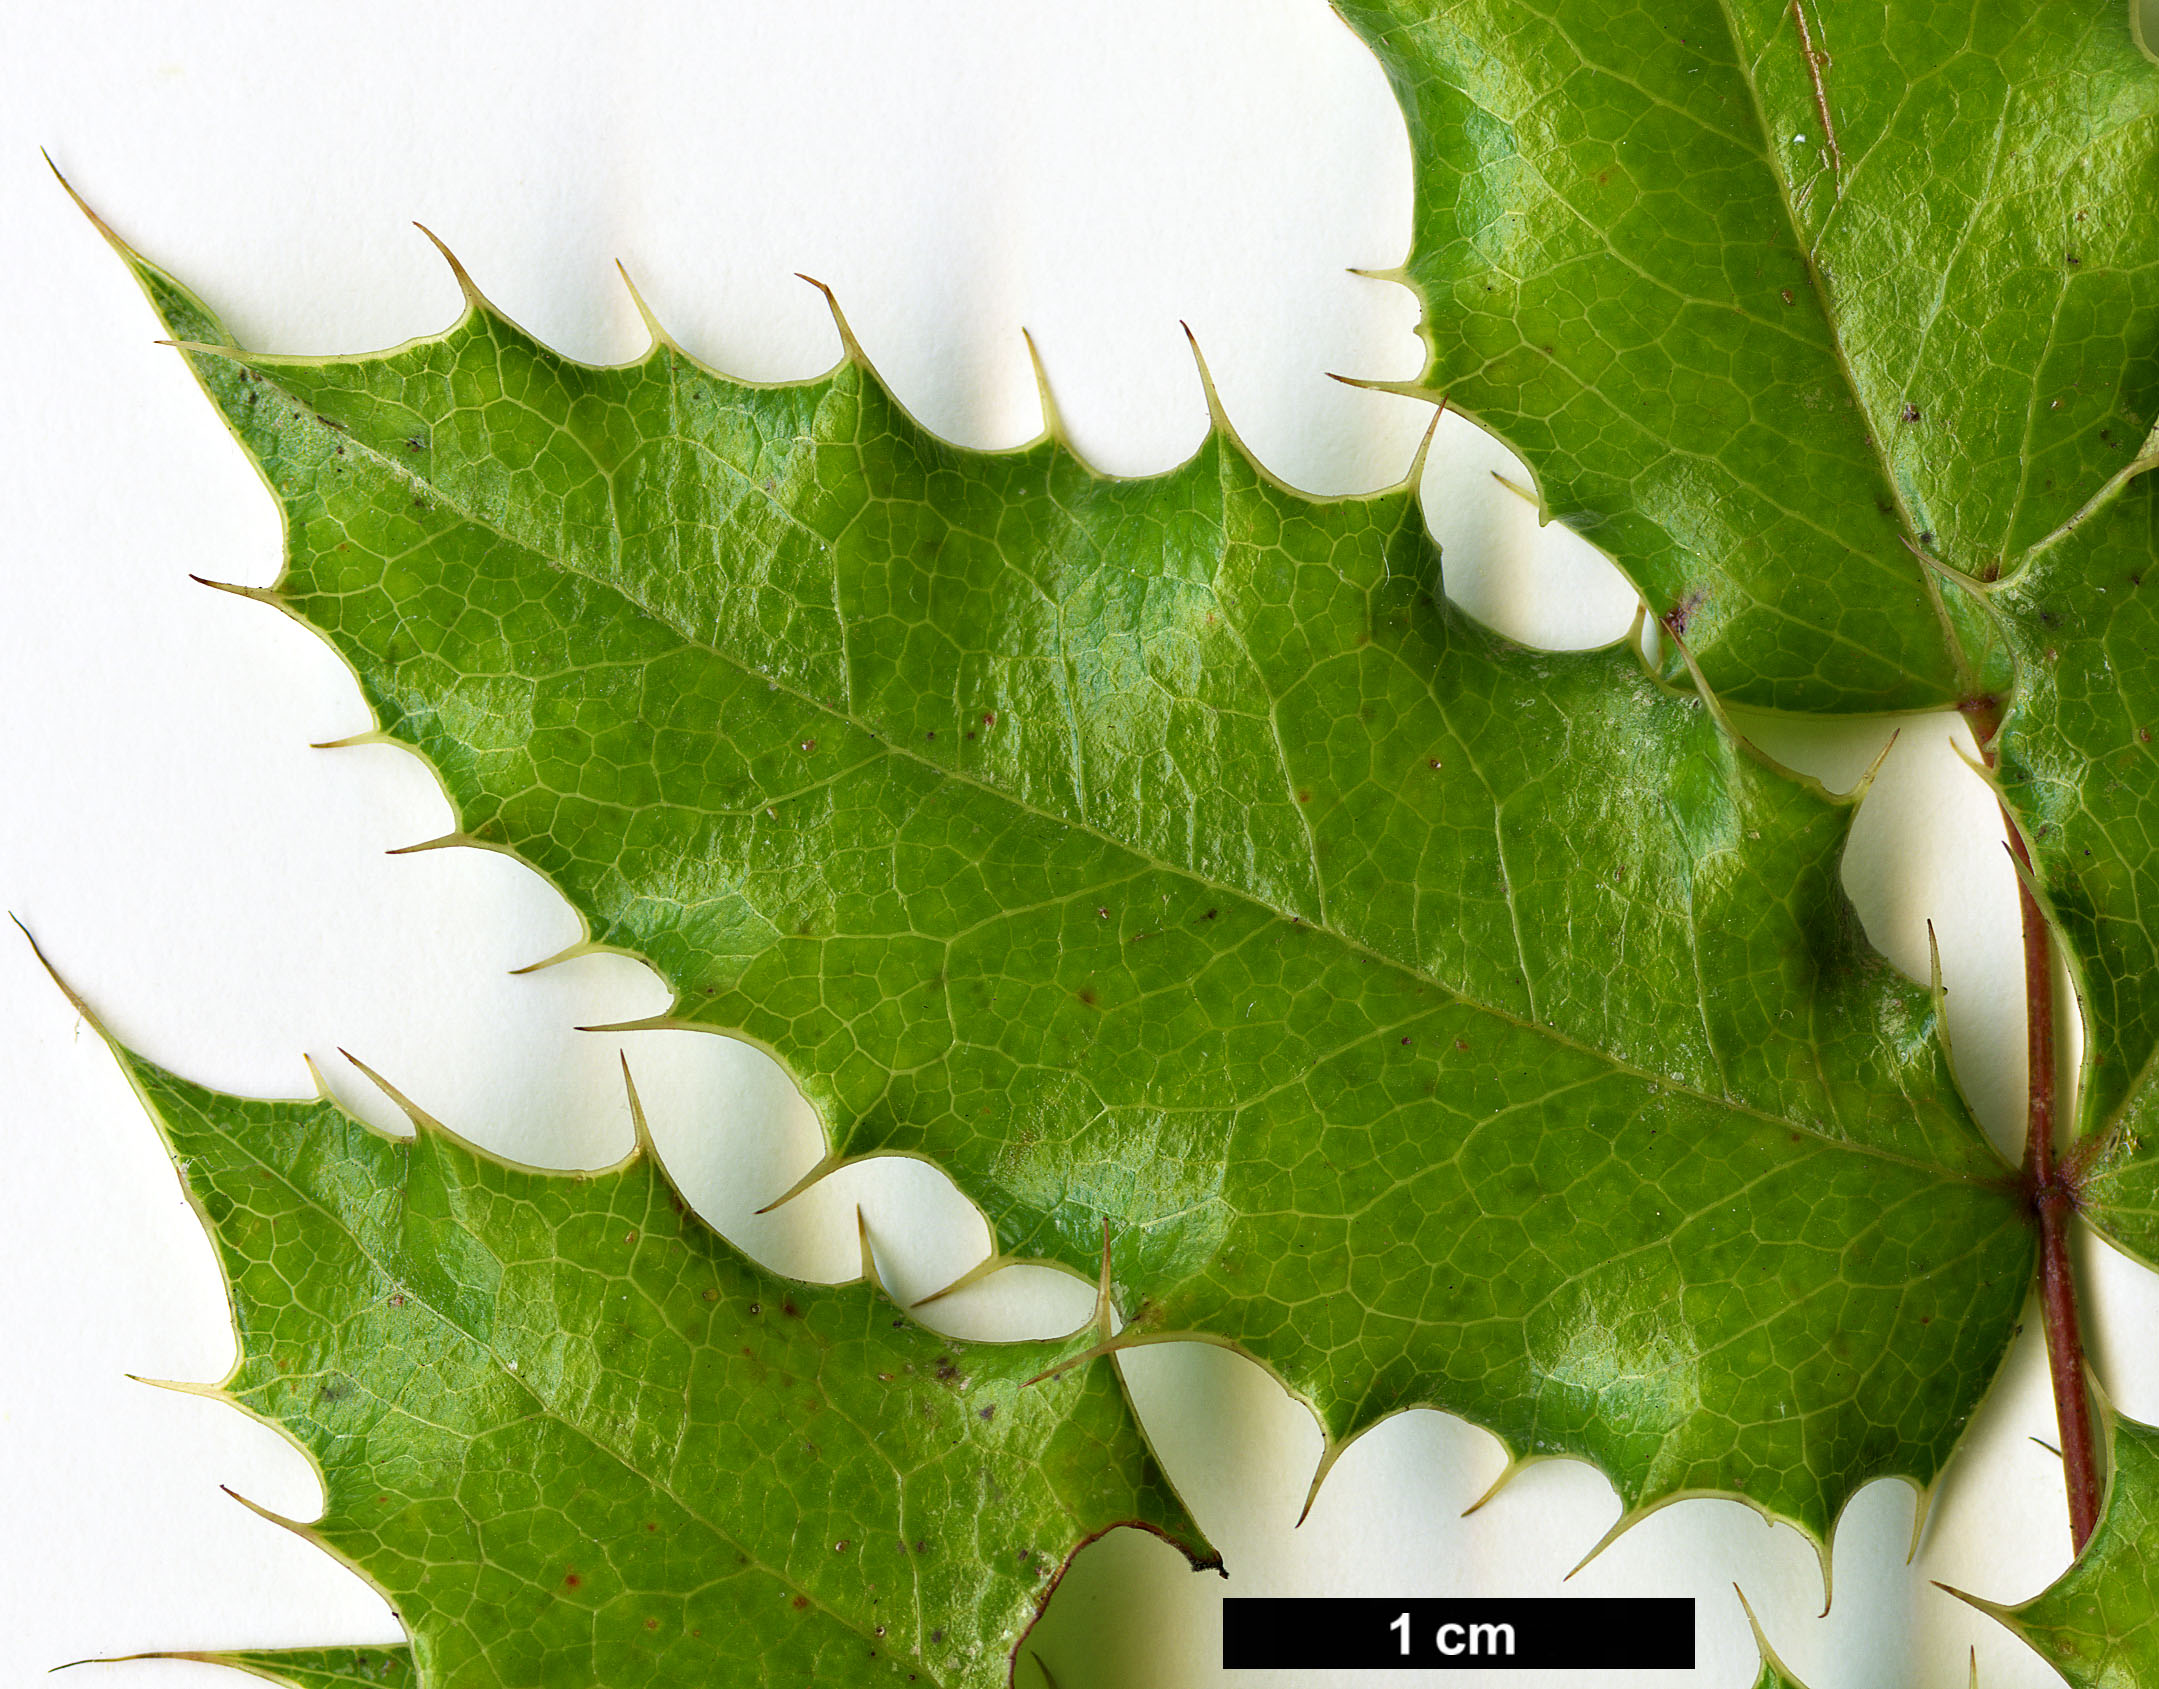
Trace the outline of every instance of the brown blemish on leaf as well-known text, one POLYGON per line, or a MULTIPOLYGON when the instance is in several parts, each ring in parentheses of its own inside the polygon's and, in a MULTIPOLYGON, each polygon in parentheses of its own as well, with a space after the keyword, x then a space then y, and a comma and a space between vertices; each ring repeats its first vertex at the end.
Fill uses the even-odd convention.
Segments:
POLYGON ((1832 63, 1828 54, 1815 48, 1801 0, 1791 0, 1791 11, 1795 20, 1830 158, 1833 172, 1841 181, 1842 159, 1829 109, 1822 71, 1832 63))
POLYGON ((1706 591, 1701 588, 1695 588, 1659 618, 1661 626, 1676 637, 1684 634, 1692 618, 1706 600, 1706 591))

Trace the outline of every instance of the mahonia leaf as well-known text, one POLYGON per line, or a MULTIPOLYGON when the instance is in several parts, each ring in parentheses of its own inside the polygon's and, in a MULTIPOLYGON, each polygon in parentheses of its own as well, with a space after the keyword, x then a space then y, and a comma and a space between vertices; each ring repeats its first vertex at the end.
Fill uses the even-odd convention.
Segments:
POLYGON ((1096 477, 1055 435, 1011 454, 960 452, 913 424, 855 351, 822 381, 761 388, 706 371, 665 340, 622 368, 581 367, 532 342, 475 293, 451 330, 374 357, 303 360, 239 352, 192 295, 132 257, 154 302, 285 511, 289 555, 269 599, 321 631, 350 662, 386 736, 423 752, 445 783, 463 842, 516 852, 565 892, 597 946, 648 958, 677 994, 663 1025, 732 1032, 774 1052, 820 1111, 838 1159, 891 1150, 934 1157, 985 1207, 1003 1245, 1090 1268, 1107 1225, 1130 1343, 1197 1331, 1261 1358, 1320 1414, 1331 1449, 1398 1407, 1436 1403, 1491 1427, 1518 1451, 1583 1455, 1613 1476, 1631 1516, 1685 1492, 1734 1492, 1821 1538, 1855 1486, 1881 1474, 1931 1483, 2000 1363, 2028 1286, 2034 1249, 2026 1208, 1950 1084, 1931 1000, 1870 951, 1836 880, 1848 810, 1754 760, 1699 697, 1655 685, 1630 649, 1558 656, 1521 650, 1466 621, 1439 594, 1437 555, 1408 493, 1315 502, 1270 482, 1221 426, 1183 469, 1136 483, 1096 477))
POLYGON ((688 1210, 645 1140, 618 1166, 575 1175, 518 1167, 479 1151, 415 1109, 416 1137, 391 1138, 329 1102, 240 1099, 190 1084, 114 1044, 209 1232, 230 1292, 240 1359, 213 1394, 282 1429, 313 1459, 325 1486, 322 1517, 290 1527, 356 1568, 392 1603, 411 1647, 216 1656, 301 1689, 348 1682, 469 1689, 546 1684, 893 1682, 1004 1686, 1015 1646, 1077 1548, 1121 1523, 1156 1531, 1203 1565, 1218 1562, 1157 1470, 1115 1378, 1105 1369, 1066 1371, 1029 1385, 1074 1345, 961 1345, 918 1326, 878 1292, 864 1240, 865 1282, 837 1288, 798 1286, 755 1267, 688 1210))
POLYGON ((2110 1470, 2099 1524, 2068 1570, 2043 1592, 2018 1606, 2004 1607, 1967 1595, 1961 1597, 1997 1618, 2031 1646, 2075 1689, 2139 1689, 2159 1681, 2159 1431, 2102 1409, 2110 1430, 2110 1470))
POLYGON ((1416 176, 1415 241, 1405 274, 1427 298, 1433 359, 1421 386, 1510 441, 1533 471, 1546 507, 1613 557, 1687 640, 1708 680, 1734 701, 1805 710, 1889 710, 1952 702, 1990 688, 1992 645, 1953 578, 2002 577, 2132 458, 2159 403, 2159 225, 2149 213, 2159 78, 2132 38, 2126 0, 1972 0, 1927 7, 1790 0, 1686 0, 1645 13, 1571 0, 1531 9, 1495 0, 1340 0, 1340 10, 1387 66, 1408 120, 1416 176))

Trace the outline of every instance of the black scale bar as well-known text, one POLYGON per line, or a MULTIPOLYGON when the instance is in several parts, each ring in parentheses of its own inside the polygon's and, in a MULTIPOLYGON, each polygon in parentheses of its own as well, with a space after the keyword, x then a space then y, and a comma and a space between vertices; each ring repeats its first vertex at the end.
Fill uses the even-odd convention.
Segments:
POLYGON ((1230 1598, 1224 1602, 1222 1666, 1227 1669, 1687 1669, 1695 1666, 1694 1599, 1407 1599, 1230 1598))

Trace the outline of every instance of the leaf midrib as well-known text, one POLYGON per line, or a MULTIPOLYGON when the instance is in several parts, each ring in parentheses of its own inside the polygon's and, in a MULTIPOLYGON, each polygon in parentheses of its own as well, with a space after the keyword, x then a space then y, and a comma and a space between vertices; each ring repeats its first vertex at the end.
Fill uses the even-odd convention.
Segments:
MULTIPOLYGON (((1761 149, 1762 166, 1771 179, 1827 332, 1834 362, 1862 426, 1863 435, 1881 482, 1894 502, 1905 543, 1915 546, 1920 528, 1891 465, 1852 366, 1836 308, 1785 176, 1776 165, 1775 131, 1769 124, 1752 58, 1747 55, 1730 0, 1717 0, 1718 15, 1725 25, 1735 71, 1746 88, 1761 149)), ((1951 658, 1963 669, 1958 643, 1937 601, 1937 611, 1951 658)), ((1842 173, 1832 170, 1835 201, 1824 222, 1842 205, 1845 182, 1842 173)), ((1830 96, 1825 82, 1819 92, 1825 109, 1830 96)), ((1923 585, 1927 581, 1924 565, 1915 565, 1923 585)), ((1795 40, 1795 50, 1805 53, 1805 44, 1795 40)), ((1806 0, 1790 0, 1791 5, 1803 5, 1806 0)))
MULTIPOLYGON (((611 594, 637 614, 661 626, 682 643, 864 734, 883 751, 1051 824, 1094 837, 1152 869, 1247 903, 1272 919, 1323 934, 1354 953, 1444 993, 1462 1005, 1606 1064, 1615 1073, 1639 1078, 1661 1090, 1806 1135, 1829 1147, 1917 1169, 1950 1181, 1991 1188, 2005 1181, 1943 1167, 1939 1163, 1832 1134, 1817 1125, 1690 1085, 1631 1062, 1610 1051, 1490 1002, 1327 923, 1279 910, 1249 890, 1214 879, 1195 868, 1165 860, 1093 822, 1056 814, 976 775, 940 763, 890 737, 875 724, 678 627, 672 620, 648 607, 623 586, 577 564, 556 559, 467 508, 416 469, 350 431, 329 428, 310 407, 267 373, 261 378, 291 405, 303 428, 327 434, 395 478, 426 491, 461 520, 548 567, 611 594)), ((257 361, 238 348, 194 348, 258 371, 275 369, 275 360, 257 361)), ((723 1029, 670 1014, 639 1024, 676 1026, 715 1034, 723 1029)), ((439 339, 447 340, 481 313, 477 305, 439 339)), ((612 474, 594 459, 594 469, 613 487, 612 474)), ((646 356, 648 362, 665 350, 657 341, 646 356)), ((288 496, 272 484, 282 503, 288 496)))

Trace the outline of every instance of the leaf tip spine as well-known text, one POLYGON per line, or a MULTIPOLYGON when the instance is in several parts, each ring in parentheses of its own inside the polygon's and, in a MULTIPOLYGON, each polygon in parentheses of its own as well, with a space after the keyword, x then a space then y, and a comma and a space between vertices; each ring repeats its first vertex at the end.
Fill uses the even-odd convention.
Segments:
POLYGON ((918 1310, 956 1294, 980 1282, 1007 1264, 1005 1258, 993 1248, 990 1253, 941 1287, 909 1304, 910 1310, 918 1310))
POLYGON ((341 1045, 337 1052, 400 1109, 418 1132, 433 1132, 453 1137, 454 1133, 388 1081, 385 1077, 355 1056, 341 1045))
POLYGON ((448 265, 457 283, 468 310, 483 312, 489 311, 488 303, 461 262, 443 240, 424 224, 415 221, 413 226, 420 231, 435 248, 448 265))
POLYGON ((386 851, 385 855, 396 856, 421 853, 433 850, 466 846, 483 848, 480 841, 461 831, 456 831, 402 847, 395 847, 386 851))
POLYGON ((71 1006, 109 1047, 119 1049, 108 1030, 84 998, 72 988, 40 946, 36 938, 18 916, 9 910, 8 917, 30 948, 34 958, 71 1006))
POLYGON ((796 272, 797 277, 816 289, 823 296, 829 310, 846 359, 873 373, 874 369, 845 316, 833 288, 823 281, 804 272, 796 272))
POLYGON ((1023 325, 1021 334, 1027 350, 1037 390, 1041 419, 1039 438, 1071 449, 1071 437, 1055 399, 1037 341, 1031 331, 1023 325))
POLYGON ((312 1543, 317 1542, 317 1533, 313 1527, 280 1514, 238 1492, 227 1485, 219 1484, 220 1490, 251 1513, 312 1543))
POLYGON ((92 226, 131 267, 140 267, 143 262, 140 256, 91 206, 53 159, 47 149, 39 147, 40 155, 61 187, 92 226))
POLYGON ((662 349, 681 354, 682 349, 649 306, 624 263, 617 258, 615 267, 650 338, 651 344, 647 351, 662 349))
POLYGON ((283 608, 286 604, 283 596, 273 587, 252 587, 236 583, 224 582, 191 573, 188 578, 200 585, 216 591, 283 608))
POLYGON ((856 1228, 860 1255, 860 1279, 875 1289, 889 1295, 889 1291, 878 1269, 870 1232, 862 1206, 858 1201, 855 1207, 856 1228))
POLYGON ((637 1090, 626 1052, 618 1049, 618 1055, 633 1132, 635 1146, 631 1158, 647 1157, 657 1166, 661 1166, 661 1159, 649 1129, 649 1121, 637 1090))
POLYGON ((767 1215, 792 1202, 829 1173, 842 1166, 842 1158, 834 1151, 829 1151, 781 1194, 753 1212, 759 1216, 767 1215))

